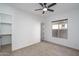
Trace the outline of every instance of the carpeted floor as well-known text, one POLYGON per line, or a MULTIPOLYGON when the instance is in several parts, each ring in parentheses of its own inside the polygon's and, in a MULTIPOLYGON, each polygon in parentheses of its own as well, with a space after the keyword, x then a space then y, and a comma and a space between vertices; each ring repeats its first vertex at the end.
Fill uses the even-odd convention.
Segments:
POLYGON ((79 51, 78 51, 65 47, 54 44, 53 44, 46 42, 40 42, 40 43, 27 47, 24 48, 16 51, 12 53, 12 55, 17 56, 79 56, 79 51))
MULTIPOLYGON (((11 53, 5 55, 16 56, 79 56, 79 51, 65 47, 58 45, 46 42, 42 42, 35 44, 21 49, 15 51, 11 53)), ((3 53, 2 55, 4 55, 3 53)))
POLYGON ((1 46, 0 52, 0 56, 9 56, 11 53, 11 44, 9 44, 1 46))

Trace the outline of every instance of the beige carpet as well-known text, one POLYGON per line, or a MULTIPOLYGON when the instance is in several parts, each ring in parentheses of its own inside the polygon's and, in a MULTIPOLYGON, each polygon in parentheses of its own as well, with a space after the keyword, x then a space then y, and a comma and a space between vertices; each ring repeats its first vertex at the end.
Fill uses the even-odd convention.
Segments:
POLYGON ((11 51, 10 45, 6 46, 5 45, 3 49, 1 53, 0 51, 0 55, 5 56, 10 56, 8 55, 13 56, 79 56, 79 51, 75 50, 65 47, 54 44, 53 44, 46 42, 42 42, 35 44, 21 49, 15 51, 11 53, 10 49, 11 51))
POLYGON ((11 53, 11 44, 9 44, 1 46, 0 52, 0 56, 9 56, 11 53))
POLYGON ((27 47, 24 48, 16 51, 11 54, 14 56, 79 56, 79 51, 78 51, 65 47, 54 44, 49 43, 45 42, 40 42, 40 43, 27 47))

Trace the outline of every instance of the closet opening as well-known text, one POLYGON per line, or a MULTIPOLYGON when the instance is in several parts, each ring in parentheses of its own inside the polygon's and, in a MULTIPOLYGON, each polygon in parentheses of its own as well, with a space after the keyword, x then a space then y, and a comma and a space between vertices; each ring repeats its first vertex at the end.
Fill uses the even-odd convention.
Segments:
POLYGON ((2 54, 7 55, 5 54, 10 54, 12 49, 12 16, 7 14, 1 13, 0 14, 0 56, 2 54))

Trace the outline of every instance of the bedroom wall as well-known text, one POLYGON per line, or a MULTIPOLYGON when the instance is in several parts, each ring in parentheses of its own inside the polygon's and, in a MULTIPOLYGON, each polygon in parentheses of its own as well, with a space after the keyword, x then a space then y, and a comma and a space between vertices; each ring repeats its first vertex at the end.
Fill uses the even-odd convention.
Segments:
POLYGON ((40 42, 40 34, 41 32, 39 31, 41 31, 40 27, 41 29, 40 25, 41 23, 40 19, 42 19, 42 18, 27 12, 25 12, 16 8, 13 7, 7 4, 0 4, 0 13, 3 13, 8 14, 12 16, 12 49, 13 51, 27 46, 40 42))
POLYGON ((14 20, 13 29, 13 33, 12 42, 13 46, 12 44, 13 48, 13 50, 25 47, 36 43, 40 42, 40 30, 41 32, 40 26, 41 22, 40 24, 39 18, 30 14, 25 13, 18 10, 16 12, 15 18, 13 18, 17 20, 14 20))
POLYGON ((55 43, 69 47, 74 48, 79 50, 79 26, 78 28, 79 22, 79 6, 78 8, 79 4, 75 4, 71 3, 73 4, 59 4, 54 7, 55 11, 52 15, 53 16, 51 16, 48 18, 47 19, 44 23, 44 27, 43 25, 44 29, 43 33, 44 31, 44 40, 55 43), (68 19, 68 39, 63 39, 52 37, 52 26, 51 21, 62 20, 63 19, 68 19), (62 7, 59 7, 60 6, 62 7), (55 9, 55 7, 56 7, 56 8, 55 9))

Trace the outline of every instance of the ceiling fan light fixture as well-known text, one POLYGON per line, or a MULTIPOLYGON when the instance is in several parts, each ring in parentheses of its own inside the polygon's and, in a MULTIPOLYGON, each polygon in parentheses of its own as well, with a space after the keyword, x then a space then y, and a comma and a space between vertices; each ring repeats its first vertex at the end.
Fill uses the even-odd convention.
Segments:
POLYGON ((42 14, 45 14, 45 12, 50 11, 50 12, 54 12, 54 10, 49 8, 53 6, 57 4, 56 3, 52 3, 49 5, 46 4, 48 3, 39 3, 42 8, 41 10, 41 8, 39 9, 34 10, 37 11, 42 10, 43 11, 42 14))
POLYGON ((47 8, 43 8, 43 11, 47 11, 47 8))

